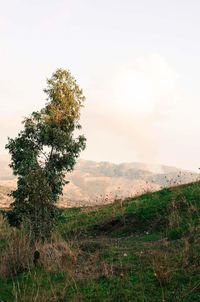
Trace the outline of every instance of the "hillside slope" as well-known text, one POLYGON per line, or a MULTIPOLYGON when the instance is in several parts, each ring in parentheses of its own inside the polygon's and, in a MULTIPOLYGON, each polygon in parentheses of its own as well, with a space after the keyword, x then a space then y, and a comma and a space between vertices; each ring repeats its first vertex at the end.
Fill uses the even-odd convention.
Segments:
MULTIPOLYGON (((60 199, 59 204, 60 207, 75 207, 110 203, 115 199, 138 195, 148 191, 156 191, 164 187, 168 187, 174 185, 187 183, 195 181, 199 178, 199 174, 191 172, 180 170, 174 167, 149 165, 142 163, 129 163, 115 164, 107 162, 98 162, 82 160, 79 160, 74 171, 65 177, 71 182, 64 187, 63 195, 60 199)), ((9 160, 8 156, 0 156, 0 206, 2 207, 9 206, 10 201, 7 196, 7 192, 9 188, 12 189, 16 186, 16 180, 8 166, 9 160)))
MULTIPOLYGON (((94 208, 79 208, 60 210, 61 214, 57 231, 60 235, 63 241, 53 258, 53 265, 44 266, 46 262, 42 262, 37 268, 31 268, 29 272, 18 273, 10 279, 0 279, 0 299, 4 301, 13 301, 14 294, 18 297, 18 301, 67 301, 133 301, 138 302, 142 301, 153 302, 168 301, 191 302, 200 301, 200 183, 194 183, 189 185, 179 186, 169 189, 164 189, 158 192, 145 194, 136 198, 128 199, 123 202, 119 202, 94 208), (73 261, 57 266, 59 261, 58 254, 65 258, 64 241, 74 252, 73 261)), ((52 241, 53 247, 56 247, 57 241, 52 241)))

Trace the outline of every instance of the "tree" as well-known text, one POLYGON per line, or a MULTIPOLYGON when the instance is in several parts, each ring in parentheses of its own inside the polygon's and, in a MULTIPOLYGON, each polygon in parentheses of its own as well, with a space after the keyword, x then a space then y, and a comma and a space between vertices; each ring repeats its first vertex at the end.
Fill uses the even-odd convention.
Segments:
POLYGON ((23 121, 24 127, 15 139, 9 138, 6 147, 11 155, 11 165, 14 175, 18 175, 17 189, 11 193, 14 200, 12 204, 12 210, 9 217, 15 217, 14 221, 20 223, 24 220, 28 221, 35 237, 47 236, 51 231, 56 215, 56 209, 55 205, 59 196, 62 192, 65 182, 65 173, 72 170, 81 151, 85 149, 86 143, 86 138, 82 135, 75 137, 75 132, 81 129, 80 121, 80 111, 85 99, 82 91, 77 84, 75 79, 71 75, 69 71, 58 69, 47 82, 47 87, 44 91, 47 95, 47 101, 46 106, 39 111, 33 113, 23 121))

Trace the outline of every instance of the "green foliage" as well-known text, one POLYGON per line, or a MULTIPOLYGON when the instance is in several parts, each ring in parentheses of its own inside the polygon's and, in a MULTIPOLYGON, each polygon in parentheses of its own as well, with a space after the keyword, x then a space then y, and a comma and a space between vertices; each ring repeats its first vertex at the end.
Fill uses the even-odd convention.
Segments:
POLYGON ((176 228, 174 229, 170 229, 168 232, 168 238, 171 240, 176 240, 181 238, 183 234, 183 230, 180 228, 176 228))
POLYGON ((75 137, 74 132, 81 129, 79 122, 81 108, 85 99, 81 90, 72 76, 69 71, 58 69, 47 82, 47 87, 44 91, 47 95, 47 105, 39 111, 33 113, 23 121, 24 128, 14 140, 10 138, 6 147, 11 155, 12 160, 11 164, 14 174, 18 176, 17 190, 13 191, 11 195, 14 199, 10 216, 11 220, 17 225, 23 220, 28 221, 35 237, 47 236, 51 230, 56 214, 55 204, 60 194, 62 194, 63 185, 66 183, 65 178, 65 173, 72 170, 80 153, 85 147, 86 138, 82 135, 75 137))

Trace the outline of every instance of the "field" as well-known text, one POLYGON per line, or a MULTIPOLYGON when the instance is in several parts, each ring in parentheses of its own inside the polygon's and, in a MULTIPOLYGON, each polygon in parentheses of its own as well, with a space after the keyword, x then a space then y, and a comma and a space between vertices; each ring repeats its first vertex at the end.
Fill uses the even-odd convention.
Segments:
POLYGON ((0 300, 5 302, 14 301, 108 301, 149 301, 170 301, 191 302, 200 301, 200 186, 198 182, 152 193, 148 193, 136 198, 130 198, 123 201, 117 199, 114 204, 100 206, 93 208, 76 208, 60 210, 60 216, 56 231, 50 242, 39 243, 32 247, 29 237, 25 229, 17 230, 9 227, 2 214, 0 225, 1 230, 0 237, 0 300), (35 251, 39 252, 38 258, 35 251))

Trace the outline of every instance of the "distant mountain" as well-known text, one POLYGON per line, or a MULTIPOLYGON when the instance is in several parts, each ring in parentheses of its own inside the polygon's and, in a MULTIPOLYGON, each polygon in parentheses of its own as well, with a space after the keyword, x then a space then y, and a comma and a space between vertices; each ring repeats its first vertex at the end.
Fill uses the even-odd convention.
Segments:
MULTIPOLYGON (((78 206, 85 206, 112 202, 114 199, 139 195, 147 191, 155 191, 161 188, 196 181, 199 179, 199 174, 193 172, 181 170, 174 167, 170 167, 162 165, 150 165, 143 163, 129 163, 115 164, 108 162, 99 162, 84 160, 79 160, 74 171, 66 175, 66 179, 70 181, 70 183, 64 187, 63 196, 60 198, 59 205, 63 207, 78 206)), ((9 156, 0 156, 0 207, 5 207, 9 206, 11 200, 7 195, 12 189, 16 187, 16 178, 12 175, 12 171, 9 167, 9 156)))

